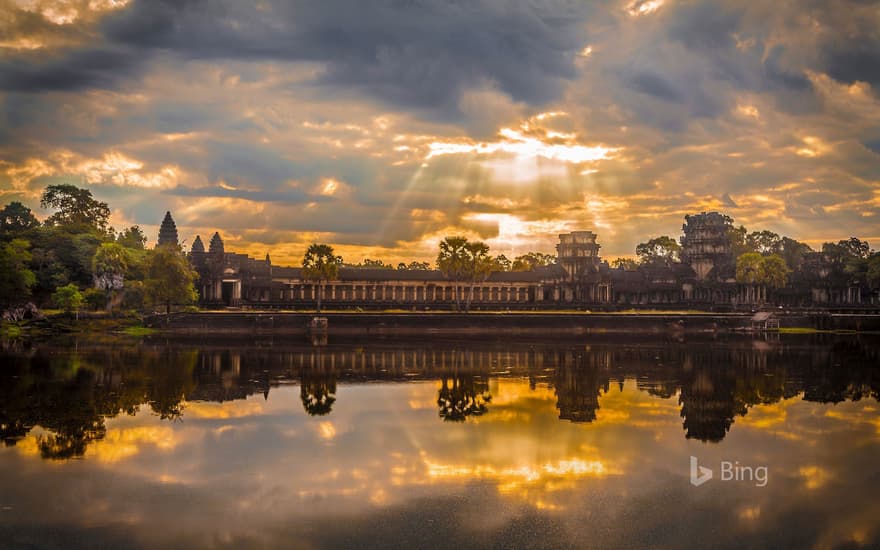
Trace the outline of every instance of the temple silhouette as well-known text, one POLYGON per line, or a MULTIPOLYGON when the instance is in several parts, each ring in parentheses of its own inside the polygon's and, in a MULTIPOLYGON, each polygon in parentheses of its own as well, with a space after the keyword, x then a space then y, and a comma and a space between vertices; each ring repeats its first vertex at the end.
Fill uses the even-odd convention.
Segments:
MULTIPOLYGON (((738 283, 736 276, 736 258, 731 240, 732 219, 715 211, 686 216, 681 241, 681 261, 653 261, 633 269, 613 268, 600 256, 599 236, 591 231, 576 231, 559 235, 556 263, 526 271, 497 271, 474 283, 472 309, 512 309, 529 310, 578 307, 600 309, 639 306, 676 306, 717 310, 763 306, 860 308, 880 305, 880 291, 867 286, 820 252, 806 252, 782 288, 773 289, 759 285, 738 283)), ((199 276, 197 283, 200 305, 207 307, 309 308, 317 303, 319 284, 302 277, 301 268, 273 265, 269 254, 262 260, 226 250, 219 232, 214 233, 206 250, 200 235, 195 237, 188 255, 199 276)), ((341 267, 337 280, 327 281, 321 302, 328 308, 397 308, 439 310, 454 308, 456 284, 463 293, 469 292, 470 282, 449 280, 438 270, 416 270, 381 268, 341 267)), ((177 244, 177 229, 169 211, 160 228, 160 243, 177 244)))

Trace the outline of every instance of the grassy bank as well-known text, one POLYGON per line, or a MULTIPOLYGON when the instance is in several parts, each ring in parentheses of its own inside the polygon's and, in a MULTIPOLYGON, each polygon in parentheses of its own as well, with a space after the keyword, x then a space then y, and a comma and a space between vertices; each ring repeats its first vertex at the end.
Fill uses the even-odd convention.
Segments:
POLYGON ((144 326, 142 316, 135 314, 129 313, 112 316, 98 313, 90 313, 83 315, 78 318, 56 311, 44 311, 44 318, 0 323, 0 336, 11 339, 25 337, 50 338, 54 335, 68 334, 73 335, 123 335, 139 337, 155 334, 155 330, 144 326))

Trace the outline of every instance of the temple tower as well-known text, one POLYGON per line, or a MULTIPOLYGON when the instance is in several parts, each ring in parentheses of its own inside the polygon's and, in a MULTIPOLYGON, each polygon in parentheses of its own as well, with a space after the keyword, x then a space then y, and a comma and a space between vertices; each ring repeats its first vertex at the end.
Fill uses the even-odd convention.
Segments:
POLYGON ((717 212, 703 213, 685 216, 686 223, 682 227, 683 235, 681 239, 681 259, 683 263, 689 264, 697 275, 698 280, 715 279, 722 279, 725 274, 721 271, 726 271, 733 262, 729 232, 733 225, 732 219, 717 212))
POLYGON ((158 246, 178 246, 178 234, 176 225, 169 211, 167 211, 161 225, 158 237, 158 246))
POLYGON ((219 232, 215 232, 210 242, 209 247, 209 254, 213 255, 222 256, 224 253, 224 245, 222 240, 219 234, 219 232))
POLYGON ((203 243, 201 240, 199 235, 197 235, 191 247, 191 253, 198 254, 205 254, 205 249, 203 243))
POLYGON ((579 279, 586 275, 597 273, 601 261, 599 255, 600 246, 596 241, 598 236, 590 231, 577 231, 565 234, 560 234, 557 249, 558 263, 566 272, 569 279, 574 280, 579 279))

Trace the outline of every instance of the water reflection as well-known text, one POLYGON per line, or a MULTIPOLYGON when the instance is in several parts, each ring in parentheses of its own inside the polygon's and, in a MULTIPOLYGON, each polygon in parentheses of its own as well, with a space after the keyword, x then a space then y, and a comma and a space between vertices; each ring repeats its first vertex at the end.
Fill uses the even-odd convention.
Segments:
POLYGON ((706 546, 797 547, 876 546, 879 541, 876 464, 880 454, 878 344, 869 338, 797 338, 769 342, 744 338, 674 342, 618 339, 550 342, 330 342, 320 347, 275 341, 255 343, 148 341, 139 347, 85 346, 41 346, 5 352, 0 371, 0 428, 7 449, 0 449, 0 538, 13 546, 46 543, 47 534, 93 546, 274 546, 359 547, 366 537, 375 547, 436 546, 662 547, 693 540, 706 546), (690 454, 710 465, 723 459, 770 467, 768 486, 712 482, 696 490, 689 485, 687 467, 690 454))
POLYGON ((655 343, 533 344, 440 343, 429 346, 410 344, 320 347, 296 346, 249 349, 182 345, 144 345, 137 348, 93 347, 72 351, 49 347, 4 355, 0 383, 0 435, 6 446, 13 446, 33 432, 40 457, 61 460, 84 455, 87 445, 106 437, 105 419, 121 415, 134 415, 145 407, 164 421, 184 419, 191 402, 228 402, 261 393, 266 400, 273 386, 298 383, 303 410, 311 416, 331 416, 337 401, 337 385, 381 380, 390 381, 437 380, 436 404, 440 419, 459 422, 486 414, 493 400, 490 379, 527 378, 531 391, 542 386, 554 391, 559 420, 582 423, 595 422, 604 396, 623 389, 624 380, 636 380, 638 390, 658 399, 677 398, 685 438, 719 443, 754 406, 773 404, 799 395, 805 401, 832 403, 880 397, 880 373, 876 370, 877 345, 858 339, 812 342, 796 339, 788 343, 741 340, 726 342, 655 343))
POLYGON ((437 404, 439 408, 439 416, 446 421, 463 421, 470 416, 479 416, 487 412, 487 406, 491 399, 488 382, 481 377, 469 373, 441 375, 441 386, 438 393, 437 404))

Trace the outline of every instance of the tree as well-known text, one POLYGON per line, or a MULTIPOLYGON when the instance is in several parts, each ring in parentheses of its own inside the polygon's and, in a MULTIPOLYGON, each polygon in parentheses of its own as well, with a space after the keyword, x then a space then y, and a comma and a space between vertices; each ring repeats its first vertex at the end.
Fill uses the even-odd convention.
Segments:
POLYGON ((837 244, 846 254, 852 257, 863 259, 867 259, 873 252, 868 243, 852 236, 849 240, 840 240, 837 244))
POLYGON ((636 253, 640 258, 641 264, 647 264, 662 261, 667 263, 679 261, 679 256, 681 247, 675 240, 668 236, 660 236, 643 243, 638 244, 636 248, 636 253))
POLYGON ((624 269, 630 271, 635 271, 638 267, 638 262, 633 259, 629 258, 615 258, 611 263, 611 267, 618 269, 624 269))
MULTIPOLYGON (((383 261, 366 258, 361 263, 357 264, 343 264, 343 267, 357 269, 395 269, 392 265, 384 263, 383 261)), ((404 265, 399 263, 398 269, 400 269, 400 265, 404 265)))
POLYGON ((771 254, 776 254, 781 251, 782 243, 782 238, 776 233, 766 230, 754 231, 746 237, 746 244, 749 250, 757 252, 764 255, 771 254))
POLYGON ((88 288, 83 293, 83 300, 90 310, 95 311, 103 308, 108 305, 109 301, 108 302, 107 294, 104 290, 97 288, 88 288))
POLYGON ((58 210, 46 220, 46 225, 65 226, 82 226, 94 228, 102 232, 106 231, 110 213, 107 203, 95 200, 89 190, 67 184, 49 185, 42 195, 40 205, 45 208, 53 208, 58 210))
POLYGON ((31 287, 36 283, 36 276, 28 267, 32 259, 29 249, 30 244, 24 239, 14 239, 10 242, 0 244, 0 306, 7 306, 26 301, 31 294, 31 287))
POLYGON ((332 247, 325 244, 311 244, 303 257, 302 276, 305 280, 317 281, 318 287, 317 305, 316 309, 319 314, 321 310, 321 303, 323 296, 325 285, 327 281, 336 280, 338 277, 339 267, 342 263, 342 258, 335 255, 332 247))
POLYGON ((84 299, 78 288, 75 284, 71 283, 64 286, 57 288, 55 292, 52 296, 53 303, 67 314, 74 313, 77 319, 79 310, 82 306, 84 299))
POLYGON ((869 258, 868 263, 866 277, 868 285, 872 288, 876 288, 880 287, 880 253, 875 253, 869 258))
POLYGON ((802 266, 804 257, 807 253, 812 252, 812 248, 808 245, 788 237, 782 237, 780 244, 780 254, 783 258, 790 269, 797 270, 802 266))
POLYGON ((473 296, 474 288, 477 282, 485 281, 488 278, 496 264, 494 259, 488 253, 490 248, 484 242, 479 242, 466 243, 464 248, 465 252, 464 277, 469 281, 469 290, 466 302, 465 311, 469 311, 473 296))
POLYGON ((548 266, 556 263, 556 258, 555 256, 538 252, 529 252, 529 253, 515 257, 510 270, 519 272, 524 271, 531 271, 538 267, 548 266))
MULTIPOLYGON (((772 254, 768 256, 764 256, 757 252, 747 252, 737 257, 736 270, 736 276, 737 282, 757 287, 779 288, 784 287, 791 270, 786 264, 785 260, 779 254, 772 254)), ((758 294, 759 298, 762 294, 759 290, 758 294)))
POLYGON ((491 402, 492 397, 489 391, 488 382, 484 379, 478 379, 472 374, 456 374, 449 376, 442 376, 437 402, 439 409, 439 415, 444 421, 463 422, 469 416, 481 416, 489 410, 487 404, 491 402))
POLYGON ((37 292, 47 296, 53 292, 56 287, 72 282, 81 287, 93 285, 92 261, 98 247, 104 240, 106 236, 94 229, 81 227, 72 232, 70 227, 44 226, 31 231, 32 252, 34 257, 33 266, 38 278, 37 292))
POLYGON ((742 225, 733 228, 731 219, 730 226, 727 230, 727 234, 731 247, 731 252, 734 258, 738 257, 742 254, 748 252, 754 252, 756 251, 748 246, 747 239, 747 229, 742 225))
MULTIPOLYGON (((412 271, 425 271, 430 270, 430 264, 427 262, 423 262, 413 261, 405 265, 404 269, 412 271)), ((401 269, 399 265, 397 269, 401 269)))
POLYGON ((495 257, 495 265, 494 270, 499 271, 506 272, 511 271, 512 267, 512 263, 503 253, 495 257))
POLYGON ((466 271, 467 251, 466 253, 467 238, 459 236, 445 237, 440 243, 438 256, 436 261, 438 268, 445 277, 454 283, 454 295, 456 310, 461 311, 461 299, 460 295, 459 282, 464 278, 466 271))
POLYGON ((145 250, 147 238, 146 236, 138 225, 134 225, 120 232, 117 236, 116 242, 125 247, 137 250, 145 250))
POLYGON ((322 372, 316 373, 309 370, 303 370, 301 377, 301 399, 305 412, 311 416, 323 416, 332 412, 332 407, 336 400, 336 379, 334 373, 326 373, 322 372))
POLYGON ((762 270, 763 256, 756 252, 747 252, 738 257, 736 263, 736 279, 738 283, 754 285, 760 283, 763 277, 762 270))
POLYGON ((144 283, 145 295, 148 302, 154 305, 165 305, 166 323, 170 314, 171 306, 178 304, 192 304, 197 298, 197 293, 194 287, 194 282, 198 276, 179 247, 164 246, 157 248, 151 252, 147 260, 146 269, 146 279, 144 283))
POLYGON ((771 255, 763 257, 761 267, 761 284, 765 285, 771 288, 781 288, 785 286, 788 276, 792 271, 787 265, 784 259, 779 254, 771 254, 771 255))
POLYGON ((107 292, 110 298, 107 302, 108 310, 112 308, 115 291, 121 291, 124 286, 124 280, 131 262, 130 256, 126 248, 116 243, 103 243, 98 248, 92 261, 93 276, 96 288, 107 292))
POLYGON ((19 202, 15 201, 6 205, 0 212, 0 238, 19 235, 25 231, 40 226, 39 222, 30 209, 19 202))

